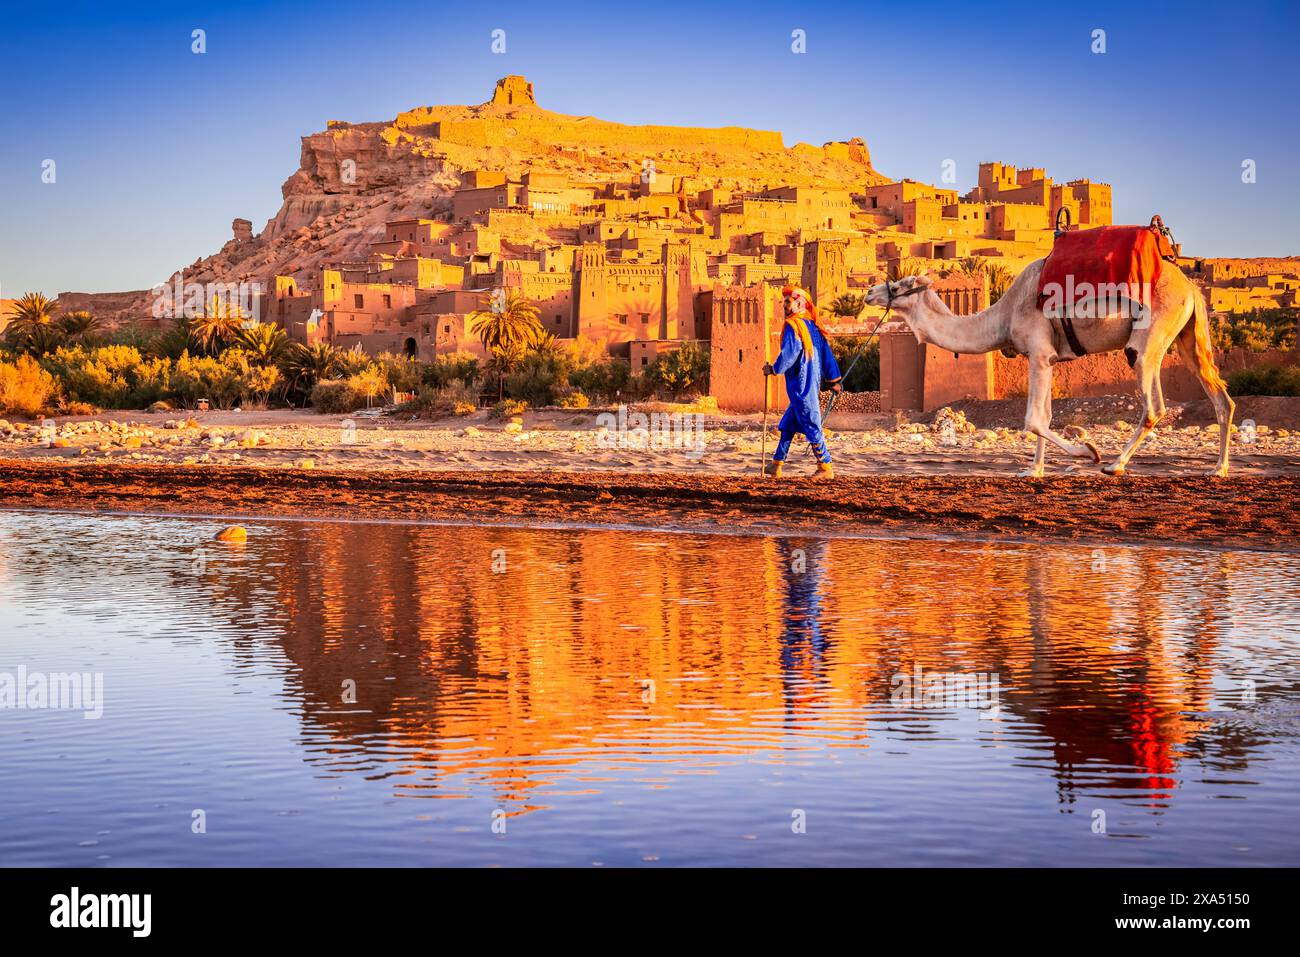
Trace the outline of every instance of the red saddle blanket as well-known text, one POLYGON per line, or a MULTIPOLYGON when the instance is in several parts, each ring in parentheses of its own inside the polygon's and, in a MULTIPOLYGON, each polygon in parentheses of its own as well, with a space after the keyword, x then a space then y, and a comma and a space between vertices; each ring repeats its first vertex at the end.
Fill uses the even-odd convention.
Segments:
POLYGON ((1150 306, 1152 291, 1162 269, 1162 252, 1172 249, 1162 236, 1147 226, 1106 226, 1063 233, 1056 237, 1052 251, 1046 260, 1040 276, 1038 303, 1046 312, 1059 314, 1063 308, 1068 315, 1081 303, 1120 297, 1143 306, 1150 306))

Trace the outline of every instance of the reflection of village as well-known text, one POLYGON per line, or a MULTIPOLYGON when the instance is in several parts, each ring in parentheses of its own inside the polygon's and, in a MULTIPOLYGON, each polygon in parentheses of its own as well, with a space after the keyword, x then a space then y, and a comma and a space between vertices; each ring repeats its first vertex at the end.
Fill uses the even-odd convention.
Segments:
POLYGON ((1263 739, 1207 718, 1216 653, 1230 626, 1231 591, 1253 572, 1242 554, 1115 553, 1100 572, 1091 549, 879 541, 670 536, 477 528, 330 525, 260 540, 271 582, 232 566, 209 580, 218 602, 263 604, 290 661, 290 693, 301 698, 311 757, 335 770, 394 777, 399 794, 456 797, 486 783, 501 800, 535 808, 565 775, 588 780, 607 764, 655 764, 657 748, 672 745, 675 757, 754 754, 807 758, 809 752, 903 741, 910 750, 937 736, 968 733, 1016 750, 1018 764, 1049 770, 1066 805, 1087 788, 1157 806, 1176 789, 1182 757, 1212 758, 1219 770, 1242 768, 1263 739), (890 704, 890 676, 919 666, 927 671, 998 674, 1002 717, 991 722, 950 710, 902 710, 890 704), (356 681, 357 703, 342 701, 346 681, 356 681))

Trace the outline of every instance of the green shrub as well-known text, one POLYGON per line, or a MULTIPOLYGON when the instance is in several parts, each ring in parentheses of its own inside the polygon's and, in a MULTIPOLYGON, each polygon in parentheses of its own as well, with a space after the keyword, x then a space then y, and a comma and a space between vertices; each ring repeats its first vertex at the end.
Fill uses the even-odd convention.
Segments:
POLYGON ((686 342, 677 349, 659 356, 646 370, 645 377, 655 387, 675 393, 691 390, 700 391, 707 387, 709 368, 709 353, 694 343, 686 342))
POLYGON ((57 390, 54 378, 33 359, 24 354, 11 361, 0 361, 0 413, 22 415, 32 418, 46 410, 57 390))
POLYGON ((106 346, 118 345, 133 347, 142 354, 151 354, 150 346, 159 334, 155 331, 146 330, 137 323, 133 322, 123 324, 114 330, 98 336, 96 344, 106 346))
POLYGON ((557 399, 557 390, 564 391, 568 384, 568 378, 573 367, 571 357, 561 349, 551 349, 544 352, 533 352, 525 354, 516 367, 505 377, 504 388, 506 395, 535 407, 554 405, 557 399))
POLYGON ((526 402, 508 398, 501 401, 496 404, 491 408, 490 413, 491 417, 495 419, 507 419, 518 415, 522 415, 527 408, 526 402))
POLYGON ((310 403, 316 412, 324 414, 345 413, 354 411, 364 405, 364 397, 358 405, 355 396, 346 380, 334 379, 322 379, 314 385, 310 394, 310 403))
POLYGON ((1295 347, 1297 323, 1300 319, 1300 310, 1295 307, 1273 307, 1256 309, 1248 313, 1234 313, 1215 315, 1211 321, 1211 333, 1214 346, 1220 350, 1242 349, 1253 351, 1263 351, 1273 348, 1291 349, 1295 347))
POLYGON ((373 360, 358 346, 351 349, 339 351, 333 372, 335 378, 344 379, 362 373, 371 368, 375 367, 373 360))
POLYGON ((420 388, 415 398, 400 407, 400 411, 425 417, 438 418, 454 415, 470 415, 476 411, 475 398, 473 391, 459 380, 451 380, 445 387, 437 388, 426 385, 420 388))
POLYGON ((190 332, 188 323, 182 322, 156 333, 147 340, 146 349, 150 354, 171 359, 175 361, 187 352, 191 346, 190 332))
POLYGON ((471 390, 477 386, 481 373, 479 360, 465 351, 436 356, 431 362, 421 365, 421 373, 424 384, 436 389, 444 388, 454 381, 458 381, 471 390))
POLYGON ((857 392, 878 391, 880 387, 880 356, 878 339, 872 338, 870 344, 866 344, 867 336, 830 336, 830 345, 843 377, 842 386, 845 392, 857 392), (849 368, 859 354, 860 355, 850 374, 849 368))
POLYGON ((1258 366, 1231 373, 1226 377, 1230 394, 1236 396, 1249 395, 1300 396, 1300 365, 1277 366, 1258 366))
POLYGON ((282 381, 278 367, 258 365, 251 361, 248 355, 238 348, 229 348, 217 356, 191 356, 187 351, 177 360, 172 376, 172 395, 191 408, 199 398, 208 398, 216 408, 225 409, 249 403, 264 403, 269 393, 282 381))
POLYGON ((170 395, 171 361, 161 358, 143 357, 136 347, 124 345, 112 345, 90 348, 79 346, 64 347, 45 357, 43 364, 59 383, 67 402, 113 409, 143 408, 170 395))
POLYGON ((617 396, 628 391, 631 378, 630 365, 625 361, 610 357, 606 357, 574 370, 569 374, 569 383, 590 397, 598 396, 611 401, 617 396))
POLYGON ((325 415, 336 412, 353 412, 360 408, 355 402, 355 397, 345 378, 324 378, 312 387, 311 407, 325 415))
POLYGON ((586 394, 579 390, 574 390, 559 397, 557 403, 560 407, 570 409, 584 409, 590 407, 590 400, 586 394))
POLYGON ((400 392, 414 393, 418 391, 423 381, 423 371, 422 364, 412 357, 390 353, 383 353, 376 358, 374 363, 382 372, 390 389, 394 389, 400 392))
POLYGON ((371 365, 344 379, 327 379, 319 381, 313 388, 310 397, 311 406, 318 412, 325 414, 347 413, 386 402, 390 391, 385 373, 377 366, 371 365))

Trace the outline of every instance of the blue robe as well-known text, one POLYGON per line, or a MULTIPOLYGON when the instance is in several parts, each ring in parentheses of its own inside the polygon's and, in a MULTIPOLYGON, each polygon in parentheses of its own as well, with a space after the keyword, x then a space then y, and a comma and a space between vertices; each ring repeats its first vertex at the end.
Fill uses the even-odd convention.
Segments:
POLYGON ((794 434, 799 433, 805 435, 819 462, 828 463, 832 461, 823 436, 820 409, 820 392, 823 386, 828 388, 840 382, 841 373, 828 341, 816 324, 805 315, 787 318, 782 334, 780 353, 772 364, 774 373, 784 375, 790 404, 779 423, 780 439, 773 456, 773 461, 785 461, 794 434))

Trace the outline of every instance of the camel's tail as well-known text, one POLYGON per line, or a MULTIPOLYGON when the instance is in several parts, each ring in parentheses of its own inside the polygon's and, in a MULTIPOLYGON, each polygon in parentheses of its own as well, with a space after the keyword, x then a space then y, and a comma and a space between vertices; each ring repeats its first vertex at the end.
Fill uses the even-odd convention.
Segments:
POLYGON ((1185 355, 1194 357, 1200 376, 1210 389, 1226 391, 1227 387, 1220 374, 1215 360, 1206 304, 1202 291, 1198 287, 1193 294, 1193 315, 1178 335, 1185 349, 1185 355))

